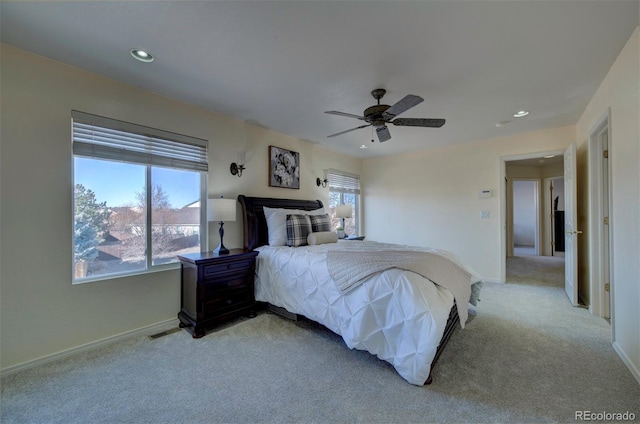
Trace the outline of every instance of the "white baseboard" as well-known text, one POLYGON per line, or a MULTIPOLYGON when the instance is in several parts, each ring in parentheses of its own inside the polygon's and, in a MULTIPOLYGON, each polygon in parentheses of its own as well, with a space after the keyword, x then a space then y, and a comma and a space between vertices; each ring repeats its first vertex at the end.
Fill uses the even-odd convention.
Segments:
POLYGON ((614 349, 635 378, 640 385, 640 371, 636 367, 617 342, 614 341, 612 345, 614 349))
POLYGON ((171 319, 147 326, 132 330, 88 343, 38 358, 5 368, 0 371, 0 376, 4 377, 29 368, 63 358, 77 353, 93 349, 97 347, 125 339, 135 337, 153 334, 173 328, 177 327, 179 322, 177 318, 171 319))

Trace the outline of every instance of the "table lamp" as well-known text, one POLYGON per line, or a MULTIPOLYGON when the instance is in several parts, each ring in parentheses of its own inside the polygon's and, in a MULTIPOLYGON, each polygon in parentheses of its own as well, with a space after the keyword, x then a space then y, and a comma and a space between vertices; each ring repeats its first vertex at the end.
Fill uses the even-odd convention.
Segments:
MULTIPOLYGON (((347 204, 341 204, 336 206, 336 217, 341 218, 342 220, 342 227, 344 231, 345 225, 345 218, 351 218, 352 216, 352 206, 347 204)), ((345 231, 345 233, 345 238, 347 235, 345 231)))
POLYGON ((223 241, 224 230, 223 227, 225 221, 236 221, 236 199, 225 199, 221 197, 220 198, 208 199, 207 209, 208 221, 214 221, 219 222, 219 231, 220 242, 217 248, 213 252, 220 255, 229 254, 229 250, 224 246, 223 241))

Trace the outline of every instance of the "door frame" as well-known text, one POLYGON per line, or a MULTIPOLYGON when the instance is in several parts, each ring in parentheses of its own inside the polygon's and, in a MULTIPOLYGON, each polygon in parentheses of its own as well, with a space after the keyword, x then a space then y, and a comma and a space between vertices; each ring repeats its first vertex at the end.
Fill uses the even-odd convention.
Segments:
MULTIPOLYGON (((611 162, 605 171, 602 159, 602 145, 601 134, 606 131, 607 137, 608 149, 610 153, 612 147, 611 128, 611 109, 607 109, 591 128, 589 133, 588 158, 589 220, 589 248, 592 253, 589 266, 590 304, 589 309, 592 314, 598 316, 604 316, 606 312, 605 301, 610 304, 609 313, 613 330, 614 322, 614 310, 613 269, 610 265, 613 259, 613 236, 610 224, 608 234, 608 256, 604 248, 605 228, 604 224, 605 212, 605 201, 608 205, 608 217, 612 217, 611 162), (605 287, 607 280, 610 284, 609 296, 606 296, 605 287), (608 193, 605 192, 603 185, 604 180, 608 182, 608 193), (609 263, 607 272, 607 265, 605 261, 609 263)), ((612 331, 612 335, 616 333, 612 331)))
POLYGON ((532 153, 528 153, 517 155, 501 156, 500 159, 500 227, 499 235, 500 241, 500 252, 499 256, 500 272, 500 282, 505 283, 506 279, 507 236, 507 197, 506 162, 528 159, 541 158, 548 155, 564 155, 564 150, 552 150, 532 153))

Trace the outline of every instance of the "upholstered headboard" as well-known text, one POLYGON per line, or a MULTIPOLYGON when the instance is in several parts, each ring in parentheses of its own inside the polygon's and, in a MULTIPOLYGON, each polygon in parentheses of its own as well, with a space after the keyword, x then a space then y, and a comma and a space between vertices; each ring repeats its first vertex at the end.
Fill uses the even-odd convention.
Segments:
POLYGON ((265 206, 271 208, 298 209, 305 210, 315 210, 323 207, 322 201, 318 200, 305 200, 253 197, 248 197, 243 195, 239 195, 238 200, 242 207, 244 231, 244 249, 252 250, 260 246, 268 244, 268 230, 263 208, 265 206))

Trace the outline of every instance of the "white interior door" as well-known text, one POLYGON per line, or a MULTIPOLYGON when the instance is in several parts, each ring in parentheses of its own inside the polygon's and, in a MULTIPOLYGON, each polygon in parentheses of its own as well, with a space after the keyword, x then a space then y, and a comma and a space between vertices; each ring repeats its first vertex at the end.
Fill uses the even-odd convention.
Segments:
POLYGON ((577 209, 576 205, 577 201, 576 174, 576 144, 571 144, 564 154, 565 225, 565 290, 573 306, 578 306, 578 292, 577 265, 578 249, 577 236, 582 232, 577 230, 577 209))

